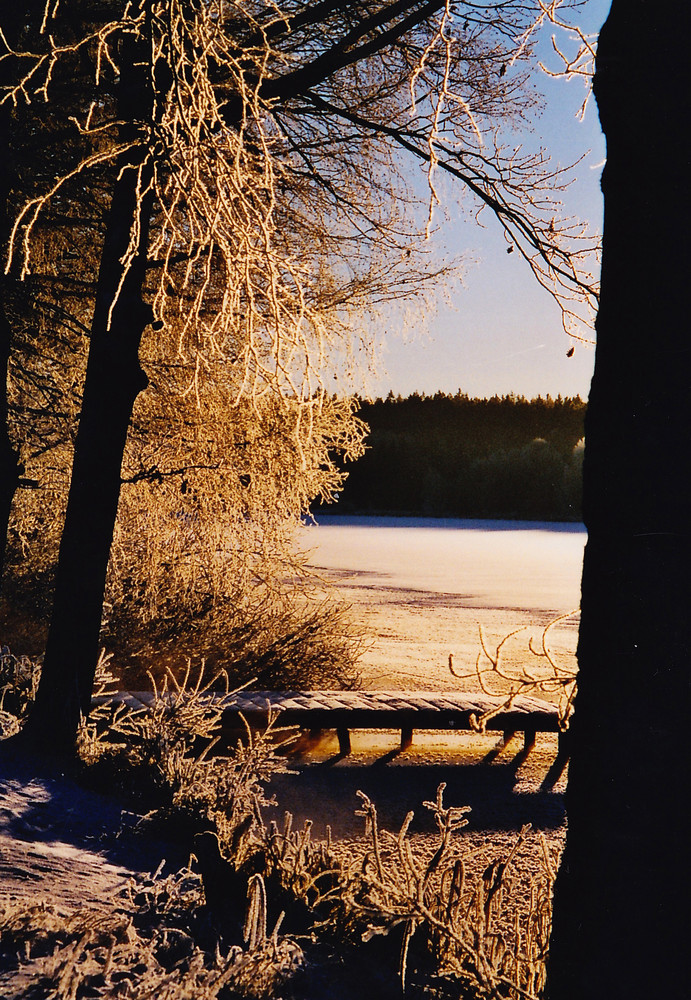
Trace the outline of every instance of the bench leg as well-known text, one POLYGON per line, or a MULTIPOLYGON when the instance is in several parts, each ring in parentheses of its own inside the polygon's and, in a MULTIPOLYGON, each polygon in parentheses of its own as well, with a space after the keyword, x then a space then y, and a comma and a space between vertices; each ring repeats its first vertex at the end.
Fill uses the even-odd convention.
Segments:
POLYGON ((536 730, 525 730, 524 735, 524 753, 528 753, 532 750, 535 745, 536 739, 536 730))
POLYGON ((349 728, 342 727, 337 729, 338 740, 339 744, 339 753, 343 755, 347 755, 351 753, 351 745, 349 728))
POLYGON ((401 750, 406 750, 412 745, 413 737, 413 729, 412 725, 404 725, 401 730, 401 740, 400 744, 401 750))

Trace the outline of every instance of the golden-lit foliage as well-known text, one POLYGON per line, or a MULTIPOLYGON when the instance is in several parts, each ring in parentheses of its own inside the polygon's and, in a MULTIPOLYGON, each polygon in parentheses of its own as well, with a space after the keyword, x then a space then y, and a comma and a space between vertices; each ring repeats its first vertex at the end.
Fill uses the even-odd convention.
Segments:
MULTIPOLYGON (((401 163, 405 151, 427 164, 433 204, 438 198, 435 178, 446 169, 474 193, 476 208, 489 207, 542 282, 550 286, 571 316, 574 292, 592 302, 593 282, 582 269, 594 245, 577 228, 559 221, 559 192, 568 181, 565 171, 552 169, 543 153, 525 155, 510 133, 532 110, 535 98, 526 86, 532 35, 546 20, 559 25, 559 4, 511 2, 482 8, 462 3, 327 3, 318 5, 228 2, 189 4, 168 0, 137 4, 94 9, 80 36, 59 43, 60 12, 46 5, 46 21, 57 34, 45 31, 36 52, 22 52, 17 85, 8 88, 4 99, 19 103, 48 98, 62 58, 87 51, 93 62, 98 96, 71 117, 80 137, 91 149, 18 210, 9 257, 30 268, 32 226, 46 205, 74 175, 116 160, 130 145, 147 148, 136 168, 142 187, 154 186, 158 212, 150 256, 161 264, 154 306, 159 318, 169 320, 177 312, 179 348, 184 356, 236 357, 243 365, 242 389, 257 392, 276 381, 301 396, 311 395, 338 330, 339 307, 412 291, 408 252, 420 250, 420 235, 400 207, 412 196, 401 163), (112 98, 126 39, 150 68, 138 122, 124 133, 112 98)), ((137 247, 136 224, 131 234, 130 253, 137 247)))
MULTIPOLYGON (((134 172, 141 202, 153 198, 146 290, 154 320, 140 353, 150 383, 137 402, 122 472, 124 484, 112 558, 106 618, 129 603, 143 622, 176 621, 220 604, 261 606, 301 571, 292 544, 296 524, 313 499, 330 497, 341 481, 333 456, 360 454, 363 430, 349 404, 330 394, 347 388, 354 366, 371 365, 383 312, 410 303, 424 314, 427 292, 457 275, 457 261, 437 259, 427 238, 442 195, 442 174, 454 176, 472 196, 472 211, 493 211, 506 236, 562 305, 566 326, 593 303, 595 291, 587 270, 593 243, 559 217, 559 194, 569 176, 538 155, 523 153, 513 131, 530 116, 536 102, 529 83, 532 33, 546 20, 556 21, 560 4, 511 0, 501 5, 439 2, 254 2, 158 0, 124 3, 50 3, 19 32, 16 45, 0 38, 3 107, 11 109, 11 142, 20 164, 9 193, 11 224, 6 259, 12 323, 17 333, 9 385, 13 435, 20 446, 27 488, 16 502, 11 541, 16 573, 49 577, 57 552, 86 360, 86 347, 110 194, 120 171, 134 172), (411 155, 427 178, 421 185, 409 165, 411 155)), ((139 244, 141 216, 135 211, 119 290, 139 244)))

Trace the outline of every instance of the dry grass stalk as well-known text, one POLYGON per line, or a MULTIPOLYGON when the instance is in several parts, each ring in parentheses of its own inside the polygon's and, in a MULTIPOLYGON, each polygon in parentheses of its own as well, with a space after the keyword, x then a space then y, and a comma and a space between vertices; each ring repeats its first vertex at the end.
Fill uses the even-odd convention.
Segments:
MULTIPOLYGON (((311 953, 289 935, 308 934, 304 941, 328 939, 332 947, 363 947, 401 935, 381 962, 391 961, 390 975, 419 992, 431 975, 471 997, 516 1000, 540 997, 550 928, 554 862, 543 838, 544 873, 531 883, 529 909, 508 926, 503 911, 511 891, 510 870, 517 853, 527 847, 529 828, 523 828, 511 852, 488 865, 479 879, 469 879, 461 830, 466 826, 468 807, 446 807, 441 784, 434 800, 423 803, 434 817, 438 835, 432 854, 423 854, 410 836, 411 812, 396 835, 380 830, 375 803, 361 792, 359 813, 366 821, 367 845, 361 863, 344 861, 344 851, 330 840, 314 842, 309 821, 296 830, 289 812, 282 827, 264 822, 263 809, 273 803, 266 791, 273 774, 287 771, 274 717, 265 733, 247 732, 227 758, 209 754, 218 733, 224 697, 210 699, 209 681, 201 674, 159 689, 151 705, 119 711, 110 731, 92 727, 86 760, 98 766, 114 750, 135 775, 146 774, 157 795, 151 816, 194 818, 197 829, 215 831, 216 866, 222 903, 240 911, 230 922, 242 928, 242 894, 247 893, 243 945, 221 946, 199 875, 187 869, 168 877, 133 883, 111 912, 81 911, 65 915, 43 906, 6 906, 0 916, 0 939, 5 957, 15 968, 16 997, 33 1000, 37 991, 65 1000, 89 996, 155 997, 159 1000, 212 1000, 230 993, 249 998, 280 997, 289 980, 306 968, 311 953)), ((103 656, 100 677, 105 688, 113 681, 103 656)))
POLYGON ((281 986, 303 967, 302 949, 288 937, 257 935, 243 947, 235 945, 226 950, 213 945, 213 937, 205 923, 203 893, 199 876, 187 869, 165 878, 157 875, 141 882, 131 881, 110 911, 79 910, 66 914, 39 903, 32 905, 7 904, 0 909, 0 947, 7 967, 15 966, 8 999, 52 997, 56 1000, 76 1000, 83 997, 145 998, 149 1000, 210 1000, 234 995, 256 1000, 280 995, 281 986))
POLYGON ((533 635, 528 636, 527 651, 536 660, 534 669, 528 668, 524 658, 520 658, 517 664, 507 664, 507 654, 512 643, 517 637, 526 635, 528 627, 522 626, 505 635, 493 650, 489 648, 480 625, 480 646, 473 673, 460 673, 454 668, 453 655, 449 656, 448 666, 452 675, 460 679, 476 678, 484 694, 504 699, 497 707, 471 718, 478 732, 484 732, 488 721, 497 715, 510 710, 516 698, 525 695, 545 695, 550 699, 557 699, 559 724, 562 731, 567 729, 577 691, 577 665, 575 661, 564 663, 557 658, 550 644, 552 630, 565 623, 572 623, 580 612, 572 611, 552 620, 542 630, 537 645, 533 635))
MULTIPOLYGON (((245 939, 252 954, 265 956, 275 945, 283 912, 272 935, 267 935, 268 914, 274 907, 283 911, 291 898, 298 904, 302 930, 311 928, 334 939, 370 941, 397 928, 402 935, 397 968, 403 986, 417 975, 421 952, 441 976, 457 980, 479 997, 538 998, 542 992, 551 920, 551 891, 555 867, 543 838, 540 845, 545 871, 531 883, 528 913, 517 914, 511 928, 502 917, 506 894, 511 894, 510 871, 513 858, 528 844, 529 826, 523 829, 508 856, 493 861, 476 882, 468 881, 462 840, 455 835, 466 826, 468 807, 446 807, 443 800, 444 784, 439 786, 435 800, 423 804, 434 816, 438 838, 432 857, 421 857, 408 836, 413 816, 410 812, 397 836, 379 829, 375 804, 362 792, 359 814, 365 818, 369 847, 359 867, 344 865, 343 854, 330 840, 313 842, 309 820, 301 829, 293 829, 293 816, 287 812, 282 829, 274 822, 266 826, 262 809, 271 802, 264 789, 274 772, 288 770, 276 753, 275 718, 267 732, 256 735, 249 730, 230 758, 189 758, 190 739, 181 744, 188 756, 184 769, 177 764, 181 745, 174 740, 158 737, 156 745, 172 754, 166 772, 175 789, 170 807, 187 810, 194 802, 217 831, 221 853, 234 873, 246 872, 249 902, 245 923, 245 939)), ((204 709, 204 684, 197 680, 189 710, 175 718, 175 707, 181 692, 151 712, 162 721, 171 710, 177 727, 181 719, 208 740, 214 736, 204 709)), ((167 729, 160 720, 156 732, 167 729)))
POLYGON ((530 827, 524 827, 507 857, 493 861, 474 885, 467 883, 463 858, 463 844, 452 835, 466 825, 468 808, 444 807, 443 784, 438 787, 436 801, 423 803, 434 815, 439 837, 433 856, 426 860, 416 855, 408 835, 413 813, 408 814, 397 836, 378 829, 376 807, 364 793, 359 794, 363 804, 360 814, 366 818, 371 848, 359 869, 346 873, 337 889, 337 902, 332 918, 344 933, 359 935, 366 942, 399 928, 402 935, 398 968, 403 990, 420 963, 431 962, 437 973, 455 980, 473 996, 489 998, 538 998, 543 987, 550 927, 552 872, 551 867, 531 885, 530 912, 516 917, 513 929, 500 924, 504 896, 511 891, 508 875, 513 858, 527 843, 530 827), (411 963, 411 948, 417 952, 411 963))

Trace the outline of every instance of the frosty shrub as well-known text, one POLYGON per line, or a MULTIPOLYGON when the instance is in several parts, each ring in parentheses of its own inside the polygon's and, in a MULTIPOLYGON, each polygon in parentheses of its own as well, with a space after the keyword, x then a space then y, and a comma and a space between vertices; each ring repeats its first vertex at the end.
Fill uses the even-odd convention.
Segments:
POLYGON ((233 997, 261 1000, 282 996, 282 989, 303 967, 303 954, 299 944, 287 937, 256 931, 240 944, 219 948, 205 920, 200 876, 186 869, 172 875, 131 882, 107 912, 85 908, 66 914, 46 904, 6 903, 0 907, 0 954, 5 969, 14 969, 16 986, 11 997, 52 997, 56 1000, 73 1000, 77 997, 156 997, 172 1000, 228 1000, 233 997))
POLYGON ((7 646, 3 646, 0 653, 0 733, 4 736, 11 735, 26 716, 35 696, 40 675, 40 662, 25 656, 15 656, 7 646))
MULTIPOLYGON (((222 741, 222 713, 232 694, 223 677, 189 670, 181 680, 170 673, 145 704, 113 703, 111 695, 117 684, 103 655, 99 666, 97 706, 80 733, 79 747, 89 781, 99 787, 116 777, 147 812, 142 828, 193 839, 192 869, 133 883, 107 910, 60 913, 42 903, 6 904, 0 915, 0 946, 3 962, 29 990, 12 996, 96 997, 165 995, 169 1000, 305 998, 306 983, 319 983, 319 998, 330 976, 341 977, 342 954, 365 972, 381 995, 464 997, 476 1000, 537 1000, 542 994, 551 921, 551 895, 556 863, 547 845, 523 827, 512 848, 478 868, 463 834, 469 808, 445 805, 443 783, 425 807, 432 814, 437 832, 433 842, 411 835, 412 811, 396 834, 380 828, 375 803, 361 791, 359 814, 365 821, 365 837, 354 841, 314 840, 310 820, 297 827, 289 811, 281 824, 265 819, 274 775, 291 773, 282 747, 294 736, 273 717, 264 733, 250 730, 231 747, 222 741), (513 898, 512 865, 520 852, 537 851, 544 863, 518 904, 513 898)), ((338 997, 354 1000, 362 984, 349 975, 338 997)))

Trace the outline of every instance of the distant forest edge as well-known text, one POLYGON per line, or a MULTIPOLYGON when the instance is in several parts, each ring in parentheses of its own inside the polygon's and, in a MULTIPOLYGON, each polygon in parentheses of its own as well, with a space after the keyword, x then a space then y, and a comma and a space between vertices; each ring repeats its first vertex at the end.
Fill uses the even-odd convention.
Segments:
POLYGON ((481 399, 471 398, 459 391, 455 396, 446 394, 399 396, 360 402, 359 416, 370 428, 365 456, 345 467, 348 477, 337 504, 318 508, 331 513, 380 513, 477 518, 499 518, 580 521, 585 402, 579 397, 539 397, 532 399, 511 395, 481 399))

